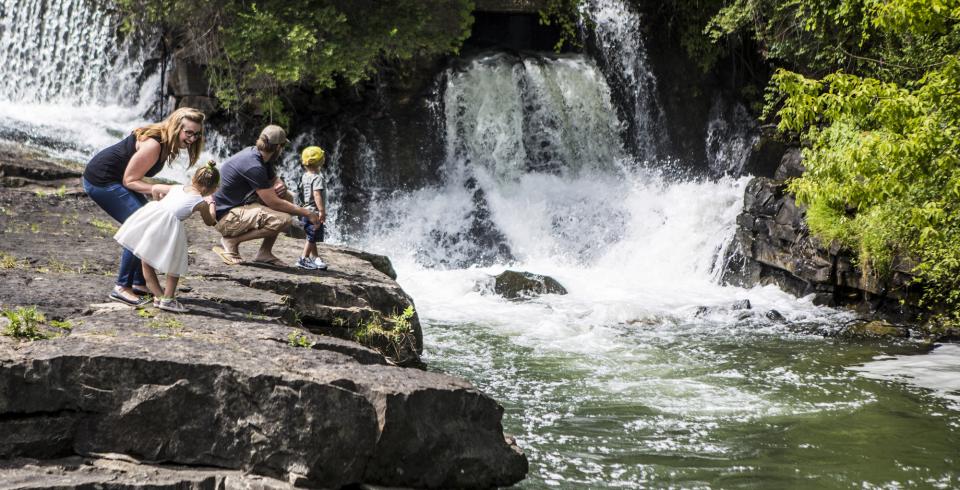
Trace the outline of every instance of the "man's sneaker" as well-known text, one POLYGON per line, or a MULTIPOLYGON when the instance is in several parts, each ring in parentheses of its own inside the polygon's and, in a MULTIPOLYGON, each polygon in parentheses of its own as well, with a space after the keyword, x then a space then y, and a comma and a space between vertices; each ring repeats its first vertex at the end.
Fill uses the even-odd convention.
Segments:
POLYGON ((162 298, 159 302, 158 308, 165 311, 177 313, 184 313, 189 310, 185 307, 174 298, 162 298))
POLYGON ((313 262, 317 270, 326 270, 328 269, 328 265, 321 260, 319 256, 313 259, 313 262))
POLYGON ((297 266, 302 269, 313 270, 318 269, 314 262, 310 259, 305 257, 301 257, 297 262, 297 266))

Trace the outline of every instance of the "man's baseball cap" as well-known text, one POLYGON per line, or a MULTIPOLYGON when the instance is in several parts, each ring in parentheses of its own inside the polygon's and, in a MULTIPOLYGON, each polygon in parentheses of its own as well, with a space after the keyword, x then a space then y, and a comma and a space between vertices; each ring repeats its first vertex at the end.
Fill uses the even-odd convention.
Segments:
POLYGON ((290 143, 288 142, 284 129, 276 125, 267 125, 262 131, 259 138, 265 140, 267 144, 278 145, 290 143))

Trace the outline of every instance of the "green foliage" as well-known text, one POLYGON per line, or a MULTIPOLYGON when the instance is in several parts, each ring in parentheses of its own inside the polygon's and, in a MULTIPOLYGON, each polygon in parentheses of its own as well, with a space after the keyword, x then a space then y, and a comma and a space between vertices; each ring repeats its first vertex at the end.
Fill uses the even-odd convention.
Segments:
MULTIPOLYGON (((836 240, 857 251, 862 265, 881 274, 890 272, 898 255, 919 261, 912 270, 924 288, 924 304, 944 308, 955 320, 960 319, 960 130, 960 55, 946 55, 922 76, 900 83, 836 72, 817 81, 782 69, 772 78, 773 93, 784 98, 778 113, 780 131, 799 133, 810 145, 804 152, 807 173, 788 184, 800 202, 809 205, 807 220, 811 231, 826 241, 836 240)), ((868 2, 872 26, 916 36, 955 32, 960 14, 960 2, 898 0, 883 2, 868 2), (925 9, 912 10, 922 4, 925 9)))
POLYGON ((19 307, 14 310, 4 309, 0 312, 8 320, 8 324, 1 334, 23 340, 38 340, 50 338, 50 335, 43 331, 40 327, 47 321, 43 313, 39 312, 36 306, 29 307, 19 307))
POLYGON ((578 48, 582 46, 578 33, 578 26, 587 20, 581 9, 582 0, 548 0, 545 8, 539 11, 539 23, 546 26, 555 25, 560 29, 560 36, 554 47, 555 52, 560 52, 566 44, 578 48))
POLYGON ((411 325, 410 321, 415 313, 413 306, 409 305, 400 315, 396 313, 386 318, 375 312, 370 320, 360 326, 354 333, 354 338, 361 343, 365 343, 370 340, 372 336, 380 336, 395 344, 401 342, 406 335, 411 332, 411 325))
POLYGON ((301 332, 297 331, 293 331, 288 337, 288 344, 293 347, 306 348, 312 347, 312 343, 308 337, 301 332))
POLYGON ((431 55, 455 52, 471 32, 473 0, 397 0, 390 2, 371 0, 264 0, 257 2, 234 0, 215 0, 208 2, 188 2, 177 0, 160 4, 143 0, 119 0, 118 5, 131 27, 143 22, 161 24, 184 33, 191 43, 186 52, 207 69, 214 93, 224 107, 231 110, 254 109, 283 124, 288 110, 284 96, 291 91, 309 86, 319 91, 343 84, 349 86, 368 79, 386 64, 398 66, 418 55, 431 55))
POLYGON ((158 317, 152 319, 147 323, 147 327, 151 328, 160 329, 168 329, 179 330, 183 328, 184 326, 182 322, 174 318, 166 318, 158 316, 158 317))
POLYGON ((15 256, 4 252, 0 252, 0 269, 21 269, 29 267, 29 262, 25 259, 19 259, 15 256))
POLYGON ((118 231, 119 227, 115 224, 111 222, 95 218, 88 222, 95 227, 99 232, 107 236, 112 236, 118 231))

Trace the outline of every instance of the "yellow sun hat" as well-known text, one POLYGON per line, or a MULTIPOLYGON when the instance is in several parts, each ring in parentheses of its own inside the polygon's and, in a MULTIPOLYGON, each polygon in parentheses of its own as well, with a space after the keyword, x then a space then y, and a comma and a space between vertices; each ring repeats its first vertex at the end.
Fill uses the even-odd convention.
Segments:
POLYGON ((301 159, 304 166, 313 166, 322 164, 325 160, 325 153, 323 149, 317 146, 309 146, 302 151, 301 159))

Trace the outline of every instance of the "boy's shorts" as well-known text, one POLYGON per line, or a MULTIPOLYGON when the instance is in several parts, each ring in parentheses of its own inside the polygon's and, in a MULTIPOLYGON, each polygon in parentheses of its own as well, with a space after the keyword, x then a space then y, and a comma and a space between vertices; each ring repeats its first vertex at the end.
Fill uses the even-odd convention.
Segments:
POLYGON ((324 242, 325 228, 323 222, 317 226, 315 226, 305 217, 301 216, 299 218, 305 232, 307 241, 310 243, 324 242))
POLYGON ((214 228, 225 237, 237 236, 252 230, 263 229, 268 229, 279 232, 285 231, 291 221, 291 216, 286 213, 274 210, 262 204, 256 203, 233 208, 218 221, 214 228))

